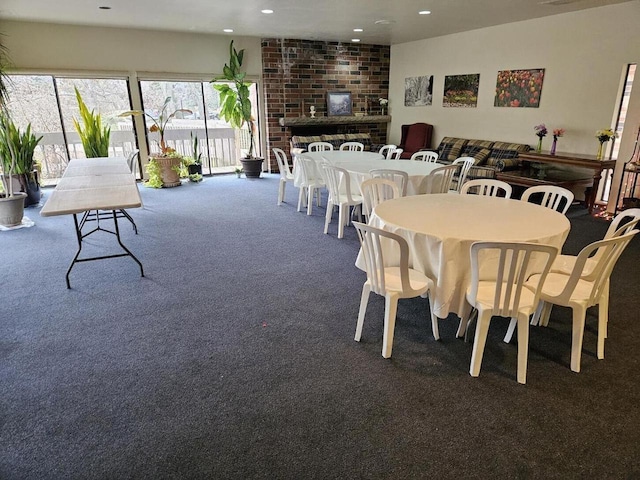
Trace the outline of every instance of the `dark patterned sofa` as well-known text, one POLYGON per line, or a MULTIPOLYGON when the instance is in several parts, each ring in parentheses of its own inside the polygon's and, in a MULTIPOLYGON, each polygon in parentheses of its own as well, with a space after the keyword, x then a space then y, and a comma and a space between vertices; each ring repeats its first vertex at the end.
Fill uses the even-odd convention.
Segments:
POLYGON ((376 151, 379 149, 378 145, 372 145, 371 137, 369 133, 353 133, 351 134, 327 134, 311 136, 292 136, 290 143, 291 155, 293 157, 297 154, 306 152, 310 143, 323 141, 323 142, 330 142, 337 151, 342 143, 349 142, 359 142, 364 144, 365 151, 376 151))
POLYGON ((494 178, 497 171, 520 169, 521 160, 517 156, 522 153, 529 151, 531 147, 525 144, 456 138, 457 137, 444 137, 437 148, 439 163, 449 164, 460 157, 473 157, 475 161, 468 174, 467 178, 494 178))

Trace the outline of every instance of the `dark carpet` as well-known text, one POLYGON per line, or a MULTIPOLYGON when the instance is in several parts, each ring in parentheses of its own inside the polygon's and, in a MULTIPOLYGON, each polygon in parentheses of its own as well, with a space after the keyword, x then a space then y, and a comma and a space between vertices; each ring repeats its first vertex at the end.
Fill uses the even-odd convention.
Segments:
MULTIPOLYGON (((285 205, 276 207, 277 176, 250 181, 226 175, 168 190, 141 189, 145 208, 130 210, 141 232, 136 236, 126 220, 121 221, 124 243, 143 261, 146 277, 141 279, 137 265, 129 258, 82 263, 71 272, 72 289, 67 291, 63 276, 76 248, 71 216, 42 218, 34 208, 26 211, 37 226, 0 234, 0 479, 37 479, 218 478, 222 479, 487 478, 640 478, 639 282, 640 240, 634 239, 612 275, 609 337, 604 361, 596 358, 597 321, 595 308, 588 314, 581 374, 570 371, 571 311, 556 307, 548 328, 532 327, 527 386, 516 383, 516 345, 501 342, 508 320, 493 320, 479 379, 468 376, 471 344, 455 338, 457 323, 453 318, 440 321, 442 341, 433 341, 425 299, 400 300, 392 359, 381 358, 383 299, 372 294, 361 344, 353 340, 363 273, 354 267, 358 246, 354 228, 347 228, 344 240, 336 239, 336 218, 323 236, 324 208, 315 208, 311 218, 295 210, 297 191, 288 185, 285 205)), ((572 229, 564 251, 575 254, 585 244, 601 238, 609 224, 576 207, 570 213, 572 229)), ((90 236, 87 248, 101 253, 114 239, 90 236)))

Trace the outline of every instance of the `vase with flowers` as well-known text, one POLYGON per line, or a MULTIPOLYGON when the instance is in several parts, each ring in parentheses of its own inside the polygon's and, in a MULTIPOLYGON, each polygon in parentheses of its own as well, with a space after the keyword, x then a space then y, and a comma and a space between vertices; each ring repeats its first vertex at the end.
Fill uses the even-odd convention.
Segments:
POLYGON ((599 142, 599 146, 596 157, 597 160, 601 160, 604 159, 604 144, 610 140, 617 137, 617 134, 610 128, 602 129, 597 131, 595 135, 599 142))
POLYGON ((550 152, 551 155, 555 155, 556 151, 557 141, 558 138, 563 136, 565 132, 565 129, 561 128, 557 129, 553 129, 553 140, 550 152))
POLYGON ((533 127, 536 135, 539 137, 538 143, 535 150, 536 153, 540 153, 542 150, 542 141, 543 137, 547 135, 548 131, 545 125, 546 124, 540 124, 533 127))
POLYGON ((388 105, 388 99, 383 98, 379 98, 379 102, 381 107, 381 115, 385 115, 385 111, 388 105))

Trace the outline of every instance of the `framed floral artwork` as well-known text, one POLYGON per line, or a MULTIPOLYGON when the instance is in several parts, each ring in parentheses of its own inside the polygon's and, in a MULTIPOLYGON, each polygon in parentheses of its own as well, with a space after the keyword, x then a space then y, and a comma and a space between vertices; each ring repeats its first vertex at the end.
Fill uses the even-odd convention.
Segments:
POLYGON ((523 107, 538 108, 540 100, 544 76, 545 69, 529 69, 527 70, 506 70, 498 72, 497 79, 494 106, 499 107, 523 107))
POLYGON ((457 75, 445 76, 443 103, 443 107, 477 107, 477 103, 479 84, 479 80, 480 74, 468 74, 464 75, 457 75))

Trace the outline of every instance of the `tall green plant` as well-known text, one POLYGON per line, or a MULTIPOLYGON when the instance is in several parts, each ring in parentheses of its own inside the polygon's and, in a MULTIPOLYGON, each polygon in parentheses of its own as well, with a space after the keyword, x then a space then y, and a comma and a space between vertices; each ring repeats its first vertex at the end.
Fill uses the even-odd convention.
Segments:
POLYGON ((0 113, 0 164, 2 168, 2 181, 5 191, 9 196, 13 195, 11 175, 31 175, 34 168, 34 151, 40 141, 43 137, 38 138, 32 133, 30 123, 24 131, 21 131, 9 117, 6 113, 0 113))
POLYGON ((89 111, 80 94, 77 88, 74 87, 82 121, 82 126, 75 117, 73 120, 75 128, 79 135, 87 158, 105 157, 109 156, 110 127, 106 126, 103 128, 100 114, 94 112, 94 110, 89 111))
POLYGON ((233 47, 233 39, 230 44, 230 56, 229 63, 224 65, 223 71, 223 75, 217 77, 212 80, 213 87, 219 92, 221 107, 220 116, 235 128, 241 128, 245 123, 248 126, 250 138, 250 144, 247 157, 252 159, 254 148, 254 134, 255 126, 251 111, 251 104, 249 87, 250 83, 245 82, 246 73, 242 71, 242 66, 244 55, 244 49, 238 51, 233 47), (219 84, 213 83, 219 81, 226 81, 232 83, 233 87, 227 84, 219 84))

